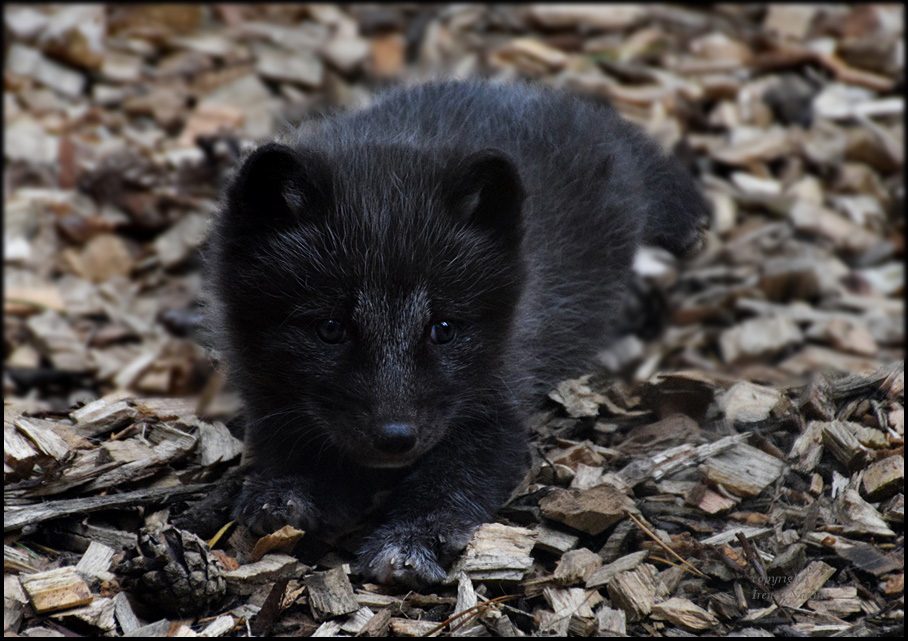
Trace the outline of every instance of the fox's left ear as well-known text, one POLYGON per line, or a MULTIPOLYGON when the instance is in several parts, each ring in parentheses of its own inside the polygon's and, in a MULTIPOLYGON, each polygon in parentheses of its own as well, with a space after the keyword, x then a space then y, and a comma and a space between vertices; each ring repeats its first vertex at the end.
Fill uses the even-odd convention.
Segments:
POLYGON ((452 163, 447 170, 446 194, 449 208, 455 216, 494 234, 496 238, 519 241, 522 235, 521 212, 525 194, 518 170, 508 155, 498 149, 487 148, 452 163))
POLYGON ((317 221, 332 202, 332 168, 326 159, 316 152, 272 142, 258 148, 245 159, 227 189, 227 217, 236 236, 241 238, 290 226, 317 221))

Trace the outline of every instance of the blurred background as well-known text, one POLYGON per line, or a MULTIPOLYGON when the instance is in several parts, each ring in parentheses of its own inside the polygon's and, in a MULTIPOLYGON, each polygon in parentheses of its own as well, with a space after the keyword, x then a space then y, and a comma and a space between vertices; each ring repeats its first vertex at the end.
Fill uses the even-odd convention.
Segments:
POLYGON ((571 5, 418 4, 4 5, 4 395, 6 408, 60 410, 118 390, 145 396, 188 396, 209 389, 215 364, 192 337, 202 285, 199 254, 225 178, 242 151, 306 119, 365 104, 382 87, 438 76, 529 79, 613 103, 623 115, 642 126, 689 167, 715 207, 709 242, 702 255, 681 265, 653 250, 640 254, 637 298, 628 315, 628 335, 601 357, 605 370, 639 382, 661 371, 682 369, 776 384, 802 379, 813 371, 866 372, 904 356, 904 6, 887 4, 571 5))

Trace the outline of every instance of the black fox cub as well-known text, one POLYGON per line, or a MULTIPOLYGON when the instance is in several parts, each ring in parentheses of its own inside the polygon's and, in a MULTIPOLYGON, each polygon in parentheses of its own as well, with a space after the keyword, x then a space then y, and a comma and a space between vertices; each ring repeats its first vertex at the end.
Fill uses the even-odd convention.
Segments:
POLYGON ((359 549, 359 571, 377 580, 422 585, 445 578, 444 565, 465 545, 476 526, 490 520, 518 483, 527 461, 526 415, 558 380, 583 372, 591 357, 611 339, 638 245, 655 243, 680 254, 696 245, 709 212, 706 203, 683 168, 646 135, 607 106, 531 85, 448 81, 389 91, 368 108, 309 124, 283 143, 268 143, 251 153, 236 171, 215 222, 208 255, 214 332, 245 405, 247 454, 253 470, 236 502, 235 515, 255 532, 267 532, 289 523, 308 531, 339 532, 362 521, 380 495, 382 520, 359 549))

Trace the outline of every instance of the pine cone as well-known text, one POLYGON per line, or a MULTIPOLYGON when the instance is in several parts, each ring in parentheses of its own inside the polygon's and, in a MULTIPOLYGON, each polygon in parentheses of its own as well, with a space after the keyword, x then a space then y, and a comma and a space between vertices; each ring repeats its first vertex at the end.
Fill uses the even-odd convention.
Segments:
POLYGON ((127 550, 125 558, 116 566, 115 571, 120 575, 123 588, 148 605, 159 608, 166 613, 183 616, 203 614, 222 600, 226 592, 224 569, 216 558, 211 555, 207 544, 194 534, 168 525, 162 529, 149 530, 144 527, 139 533, 137 547, 127 550))

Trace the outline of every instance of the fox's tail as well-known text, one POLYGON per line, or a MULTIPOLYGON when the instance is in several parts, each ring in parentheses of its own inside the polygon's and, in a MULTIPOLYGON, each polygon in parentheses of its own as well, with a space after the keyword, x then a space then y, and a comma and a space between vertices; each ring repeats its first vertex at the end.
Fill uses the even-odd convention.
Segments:
POLYGON ((706 230, 709 226, 711 214, 710 204, 697 187, 693 178, 677 158, 664 154, 648 159, 644 182, 648 197, 648 214, 643 237, 644 243, 663 247, 678 256, 689 256, 698 252, 702 247, 706 230))

